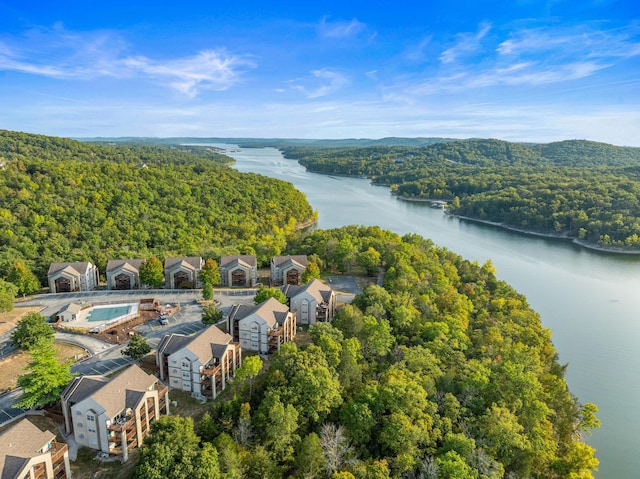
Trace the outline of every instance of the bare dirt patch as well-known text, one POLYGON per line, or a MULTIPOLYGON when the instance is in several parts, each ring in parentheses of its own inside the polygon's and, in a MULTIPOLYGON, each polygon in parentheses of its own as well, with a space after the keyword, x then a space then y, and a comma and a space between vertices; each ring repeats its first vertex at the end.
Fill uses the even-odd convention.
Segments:
POLYGON ((28 313, 34 311, 38 311, 42 309, 41 307, 14 307, 13 311, 0 313, 0 335, 1 335, 11 330, 17 323, 20 319, 28 313))
MULTIPOLYGON (((29 361, 29 356, 26 352, 18 351, 1 360, 0 361, 0 391, 16 388, 17 382, 17 377, 26 373, 25 368, 29 361)), ((66 361, 70 359, 78 359, 86 355, 86 351, 80 347, 67 343, 59 342, 55 342, 54 345, 58 352, 57 358, 61 361, 66 361)))

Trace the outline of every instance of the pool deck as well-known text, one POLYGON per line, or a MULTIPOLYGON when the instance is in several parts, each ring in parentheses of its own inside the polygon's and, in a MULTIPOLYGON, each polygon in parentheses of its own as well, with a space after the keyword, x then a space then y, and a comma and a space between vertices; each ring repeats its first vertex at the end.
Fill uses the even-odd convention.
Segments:
POLYGON ((81 311, 80 312, 77 319, 73 321, 62 323, 62 326, 68 328, 81 328, 89 330, 96 328, 106 329, 111 323, 116 324, 126 317, 128 319, 132 318, 138 315, 139 305, 138 303, 127 302, 125 303, 103 304, 94 306, 81 311), (130 307, 129 313, 110 319, 102 321, 92 321, 86 320, 92 310, 99 309, 119 307, 123 307, 125 306, 130 307))

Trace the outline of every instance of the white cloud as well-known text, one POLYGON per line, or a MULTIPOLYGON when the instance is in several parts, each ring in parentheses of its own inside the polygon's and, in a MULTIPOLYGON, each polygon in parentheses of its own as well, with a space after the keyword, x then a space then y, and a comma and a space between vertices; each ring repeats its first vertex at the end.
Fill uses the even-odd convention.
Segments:
POLYGON ((354 18, 350 21, 329 21, 325 15, 320 22, 318 28, 319 36, 326 38, 332 38, 337 39, 353 37, 366 30, 366 24, 363 23, 354 18))
POLYGON ((154 59, 143 56, 131 56, 125 54, 126 46, 124 41, 116 34, 109 32, 100 32, 78 33, 68 32, 59 25, 50 30, 32 30, 22 39, 13 39, 12 43, 20 46, 11 46, 6 43, 0 43, 0 70, 11 71, 59 79, 69 79, 86 80, 98 77, 129 78, 143 78, 165 86, 188 96, 194 96, 204 89, 226 90, 241 80, 242 73, 250 68, 255 68, 255 64, 246 57, 228 53, 225 49, 203 50, 192 56, 169 59, 154 59))
POLYGON ((485 22, 480 24, 478 32, 474 33, 461 33, 456 35, 455 43, 450 47, 443 51, 439 57, 442 63, 451 63, 457 60, 459 57, 467 54, 476 52, 482 48, 481 42, 483 39, 491 29, 491 25, 485 22))
POLYGON ((167 82, 170 87, 189 96, 194 96, 203 89, 226 90, 238 82, 240 74, 245 68, 254 66, 252 62, 237 56, 230 55, 223 50, 206 50, 199 52, 196 56, 164 61, 152 60, 145 57, 131 57, 123 59, 119 62, 134 73, 139 73, 161 82, 167 82))
POLYGON ((553 52, 555 56, 566 57, 589 57, 600 58, 615 57, 626 58, 640 55, 640 28, 634 24, 629 26, 610 30, 597 28, 598 25, 555 26, 530 29, 525 28, 511 33, 509 38, 500 43, 496 49, 497 53, 503 56, 517 56, 538 55, 553 52))

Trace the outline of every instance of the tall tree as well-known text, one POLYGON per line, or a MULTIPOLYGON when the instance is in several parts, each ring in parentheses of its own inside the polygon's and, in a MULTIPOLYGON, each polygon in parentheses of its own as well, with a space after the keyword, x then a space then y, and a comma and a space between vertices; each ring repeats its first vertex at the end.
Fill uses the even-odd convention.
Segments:
POLYGON ((32 294, 40 289, 40 282, 34 273, 21 261, 14 262, 9 271, 8 278, 7 276, 8 281, 12 283, 18 287, 18 293, 23 296, 32 294))
POLYGON ((163 478, 192 479, 198 463, 199 445, 199 437, 195 434, 193 419, 176 416, 162 416, 151 424, 151 434, 145 439, 144 444, 140 450, 140 457, 134 473, 134 479, 159 479, 163 478))
POLYGON ((202 319, 202 323, 207 325, 211 325, 217 323, 222 319, 223 315, 222 311, 218 309, 214 303, 211 303, 203 307, 202 319))
POLYGON ((162 262, 156 257, 151 257, 142 263, 140 267, 139 274, 141 283, 156 288, 161 287, 164 282, 164 268, 162 262))
POLYGON ((309 261, 305 270, 302 275, 302 282, 307 283, 315 279, 320 278, 320 271, 319 267, 317 263, 312 261, 309 261))
POLYGON ((13 284, 2 279, 0 279, 0 312, 7 312, 13 310, 13 301, 16 296, 18 291, 18 287, 13 284))
POLYGON ((325 464, 322 445, 320 439, 316 434, 312 432, 305 437, 298 448, 295 463, 298 474, 298 477, 305 479, 314 479, 319 478, 325 464))
POLYGON ((287 298, 282 291, 278 288, 268 287, 264 285, 260 285, 259 289, 254 298, 254 302, 256 305, 261 303, 272 297, 273 297, 281 303, 283 304, 287 304, 287 298))
POLYGON ((221 280, 219 267, 218 262, 210 258, 205 261, 205 263, 199 274, 199 278, 203 285, 207 285, 208 284, 212 286, 220 284, 221 280))
POLYGON ((53 329, 47 322, 46 318, 36 312, 30 312, 21 319, 20 319, 11 335, 12 342, 18 347, 25 350, 31 348, 38 342, 42 340, 47 341, 53 341, 55 333, 53 329))
POLYGON ((127 348, 123 349, 121 353, 132 358, 136 361, 138 361, 148 354, 151 350, 151 348, 148 344, 146 340, 143 336, 139 334, 135 334, 128 343, 127 348))
POLYGON ((212 285, 206 282, 203 286, 202 293, 203 299, 209 301, 213 300, 214 296, 214 290, 212 285))
POLYGON ((261 371, 263 367, 263 363, 262 359, 258 356, 249 356, 244 359, 241 367, 236 370, 235 379, 238 381, 248 381, 250 390, 249 393, 250 397, 252 395, 252 391, 253 381, 261 371))
POLYGON ((44 339, 33 345, 29 351, 30 361, 25 369, 30 372, 18 377, 18 386, 24 390, 16 406, 23 408, 31 408, 48 405, 58 401, 61 393, 74 376, 70 371, 70 362, 62 363, 57 359, 53 341, 44 339))

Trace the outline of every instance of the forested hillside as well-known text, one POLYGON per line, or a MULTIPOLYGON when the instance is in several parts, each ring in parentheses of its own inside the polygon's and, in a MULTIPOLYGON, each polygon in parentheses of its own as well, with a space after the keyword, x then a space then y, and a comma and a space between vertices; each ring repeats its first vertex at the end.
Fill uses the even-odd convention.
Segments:
POLYGON ((254 252, 264 261, 284 247, 284 232, 311 218, 313 212, 305 197, 289 183, 253 174, 240 173, 227 166, 231 160, 206 148, 188 147, 167 147, 129 144, 107 145, 86 144, 72 140, 4 131, 0 131, 0 227, 0 277, 6 277, 9 269, 16 260, 23 260, 43 281, 51 261, 91 260, 104 272, 107 259, 175 255, 200 255, 216 257, 223 253, 254 252))
POLYGON ((327 174, 342 174, 370 177, 375 183, 389 185, 398 196, 410 199, 438 199, 450 201, 449 211, 454 214, 498 223, 523 230, 577 239, 585 243, 612 249, 640 251, 640 149, 576 140, 540 145, 525 145, 495 140, 464 140, 437 144, 426 147, 388 147, 320 149, 308 146, 282 148, 286 157, 296 159, 310 170, 327 174))
POLYGON ((350 270, 365 265, 381 265, 385 268, 384 287, 370 286, 349 305, 345 306, 332 323, 318 323, 310 328, 311 345, 286 344, 271 360, 267 373, 253 380, 259 369, 237 375, 226 400, 218 399, 199 423, 177 417, 162 419, 151 425, 154 432, 142 448, 136 475, 138 479, 203 477, 237 479, 287 478, 380 479, 396 478, 463 479, 535 478, 540 479, 589 479, 598 463, 592 448, 580 441, 581 434, 598 425, 593 404, 580 405, 569 391, 548 330, 541 327, 539 316, 531 310, 525 298, 495 276, 492 265, 472 263, 414 234, 402 237, 376 227, 346 227, 335 230, 319 231, 301 237, 290 245, 290 252, 312 255, 326 269, 350 270))

